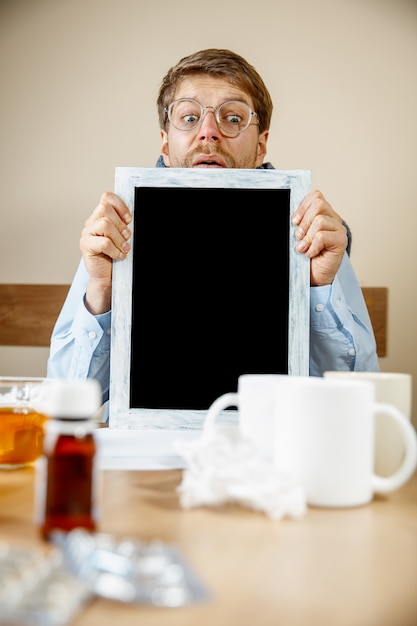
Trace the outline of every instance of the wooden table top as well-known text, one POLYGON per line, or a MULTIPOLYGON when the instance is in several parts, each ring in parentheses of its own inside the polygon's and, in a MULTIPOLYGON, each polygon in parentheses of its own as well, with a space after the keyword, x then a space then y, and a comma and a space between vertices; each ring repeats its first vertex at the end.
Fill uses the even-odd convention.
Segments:
MULTIPOLYGON (((102 512, 99 531, 146 541, 157 539, 177 545, 211 595, 211 600, 179 608, 159 608, 142 605, 127 605, 96 598, 75 617, 70 626, 142 625, 150 626, 415 626, 417 622, 417 472, 401 490, 386 496, 378 496, 368 505, 347 509, 310 508, 302 519, 273 521, 261 513, 233 506, 210 509, 203 508, 184 510, 180 507, 177 490, 182 474, 181 470, 147 471, 104 470, 102 512)), ((0 470, 0 539, 16 546, 43 546, 33 521, 34 499, 34 469, 0 470)))

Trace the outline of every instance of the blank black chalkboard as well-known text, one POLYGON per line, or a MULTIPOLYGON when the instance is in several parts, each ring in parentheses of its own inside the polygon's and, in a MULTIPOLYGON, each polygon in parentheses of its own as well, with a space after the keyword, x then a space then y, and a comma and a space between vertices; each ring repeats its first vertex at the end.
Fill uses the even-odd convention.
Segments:
POLYGON ((288 189, 249 189, 140 187, 135 190, 135 209, 130 387, 130 402, 132 407, 184 409, 206 409, 220 394, 236 388, 238 375, 245 373, 288 373, 288 283, 289 257, 288 242, 290 193, 288 189), (279 232, 286 233, 282 240, 276 237, 279 232))

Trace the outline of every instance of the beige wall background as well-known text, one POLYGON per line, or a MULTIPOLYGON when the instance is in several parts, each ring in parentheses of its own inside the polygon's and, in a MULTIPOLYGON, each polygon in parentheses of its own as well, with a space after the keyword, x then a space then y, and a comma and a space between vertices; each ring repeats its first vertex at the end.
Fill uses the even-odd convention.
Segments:
MULTIPOLYGON (((159 83, 168 68, 183 56, 205 47, 228 47, 243 55, 259 70, 271 92, 275 105, 268 157, 279 169, 311 169, 314 187, 320 188, 353 229, 352 261, 362 285, 389 287, 388 356, 381 359, 382 370, 412 372, 414 379, 414 421, 417 425, 417 264, 415 256, 417 225, 417 5, 415 0, 268 0, 258 3, 248 0, 174 1, 122 0, 4 0, 0 1, 0 211, 0 282, 70 282, 79 262, 79 237, 84 221, 96 205, 102 191, 113 189, 115 166, 153 167, 159 154, 159 137, 155 101, 159 83)), ((48 350, 39 348, 0 348, 0 375, 44 375, 48 350)))

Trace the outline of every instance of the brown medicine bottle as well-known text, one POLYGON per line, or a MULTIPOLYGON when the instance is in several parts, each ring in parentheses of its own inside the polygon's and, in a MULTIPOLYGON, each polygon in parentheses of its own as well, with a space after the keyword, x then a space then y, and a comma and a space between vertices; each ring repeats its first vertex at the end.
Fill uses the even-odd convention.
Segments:
POLYGON ((96 380, 56 381, 50 386, 45 403, 45 412, 50 418, 46 425, 42 458, 37 460, 36 477, 35 510, 36 522, 44 539, 48 539, 54 531, 68 532, 76 528, 83 528, 90 531, 96 530, 98 519, 98 505, 95 431, 97 424, 93 417, 99 408, 101 401, 101 389, 96 380))

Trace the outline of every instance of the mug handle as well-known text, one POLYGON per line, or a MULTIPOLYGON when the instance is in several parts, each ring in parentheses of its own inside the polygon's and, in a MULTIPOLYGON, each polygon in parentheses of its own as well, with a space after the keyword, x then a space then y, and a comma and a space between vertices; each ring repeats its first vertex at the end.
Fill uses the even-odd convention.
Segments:
POLYGON ((372 487, 374 492, 379 493, 386 493, 394 490, 402 486, 411 477, 417 466, 417 434, 411 422, 393 405, 386 403, 375 403, 374 406, 376 413, 383 413, 388 415, 398 426, 402 435, 405 451, 404 457, 400 466, 391 476, 385 477, 378 476, 374 474, 372 476, 372 487))
POLYGON ((221 411, 231 406, 238 406, 239 400, 239 394, 235 392, 229 392, 218 397, 211 405, 208 409, 204 425, 204 430, 206 431, 214 427, 215 422, 221 411))

